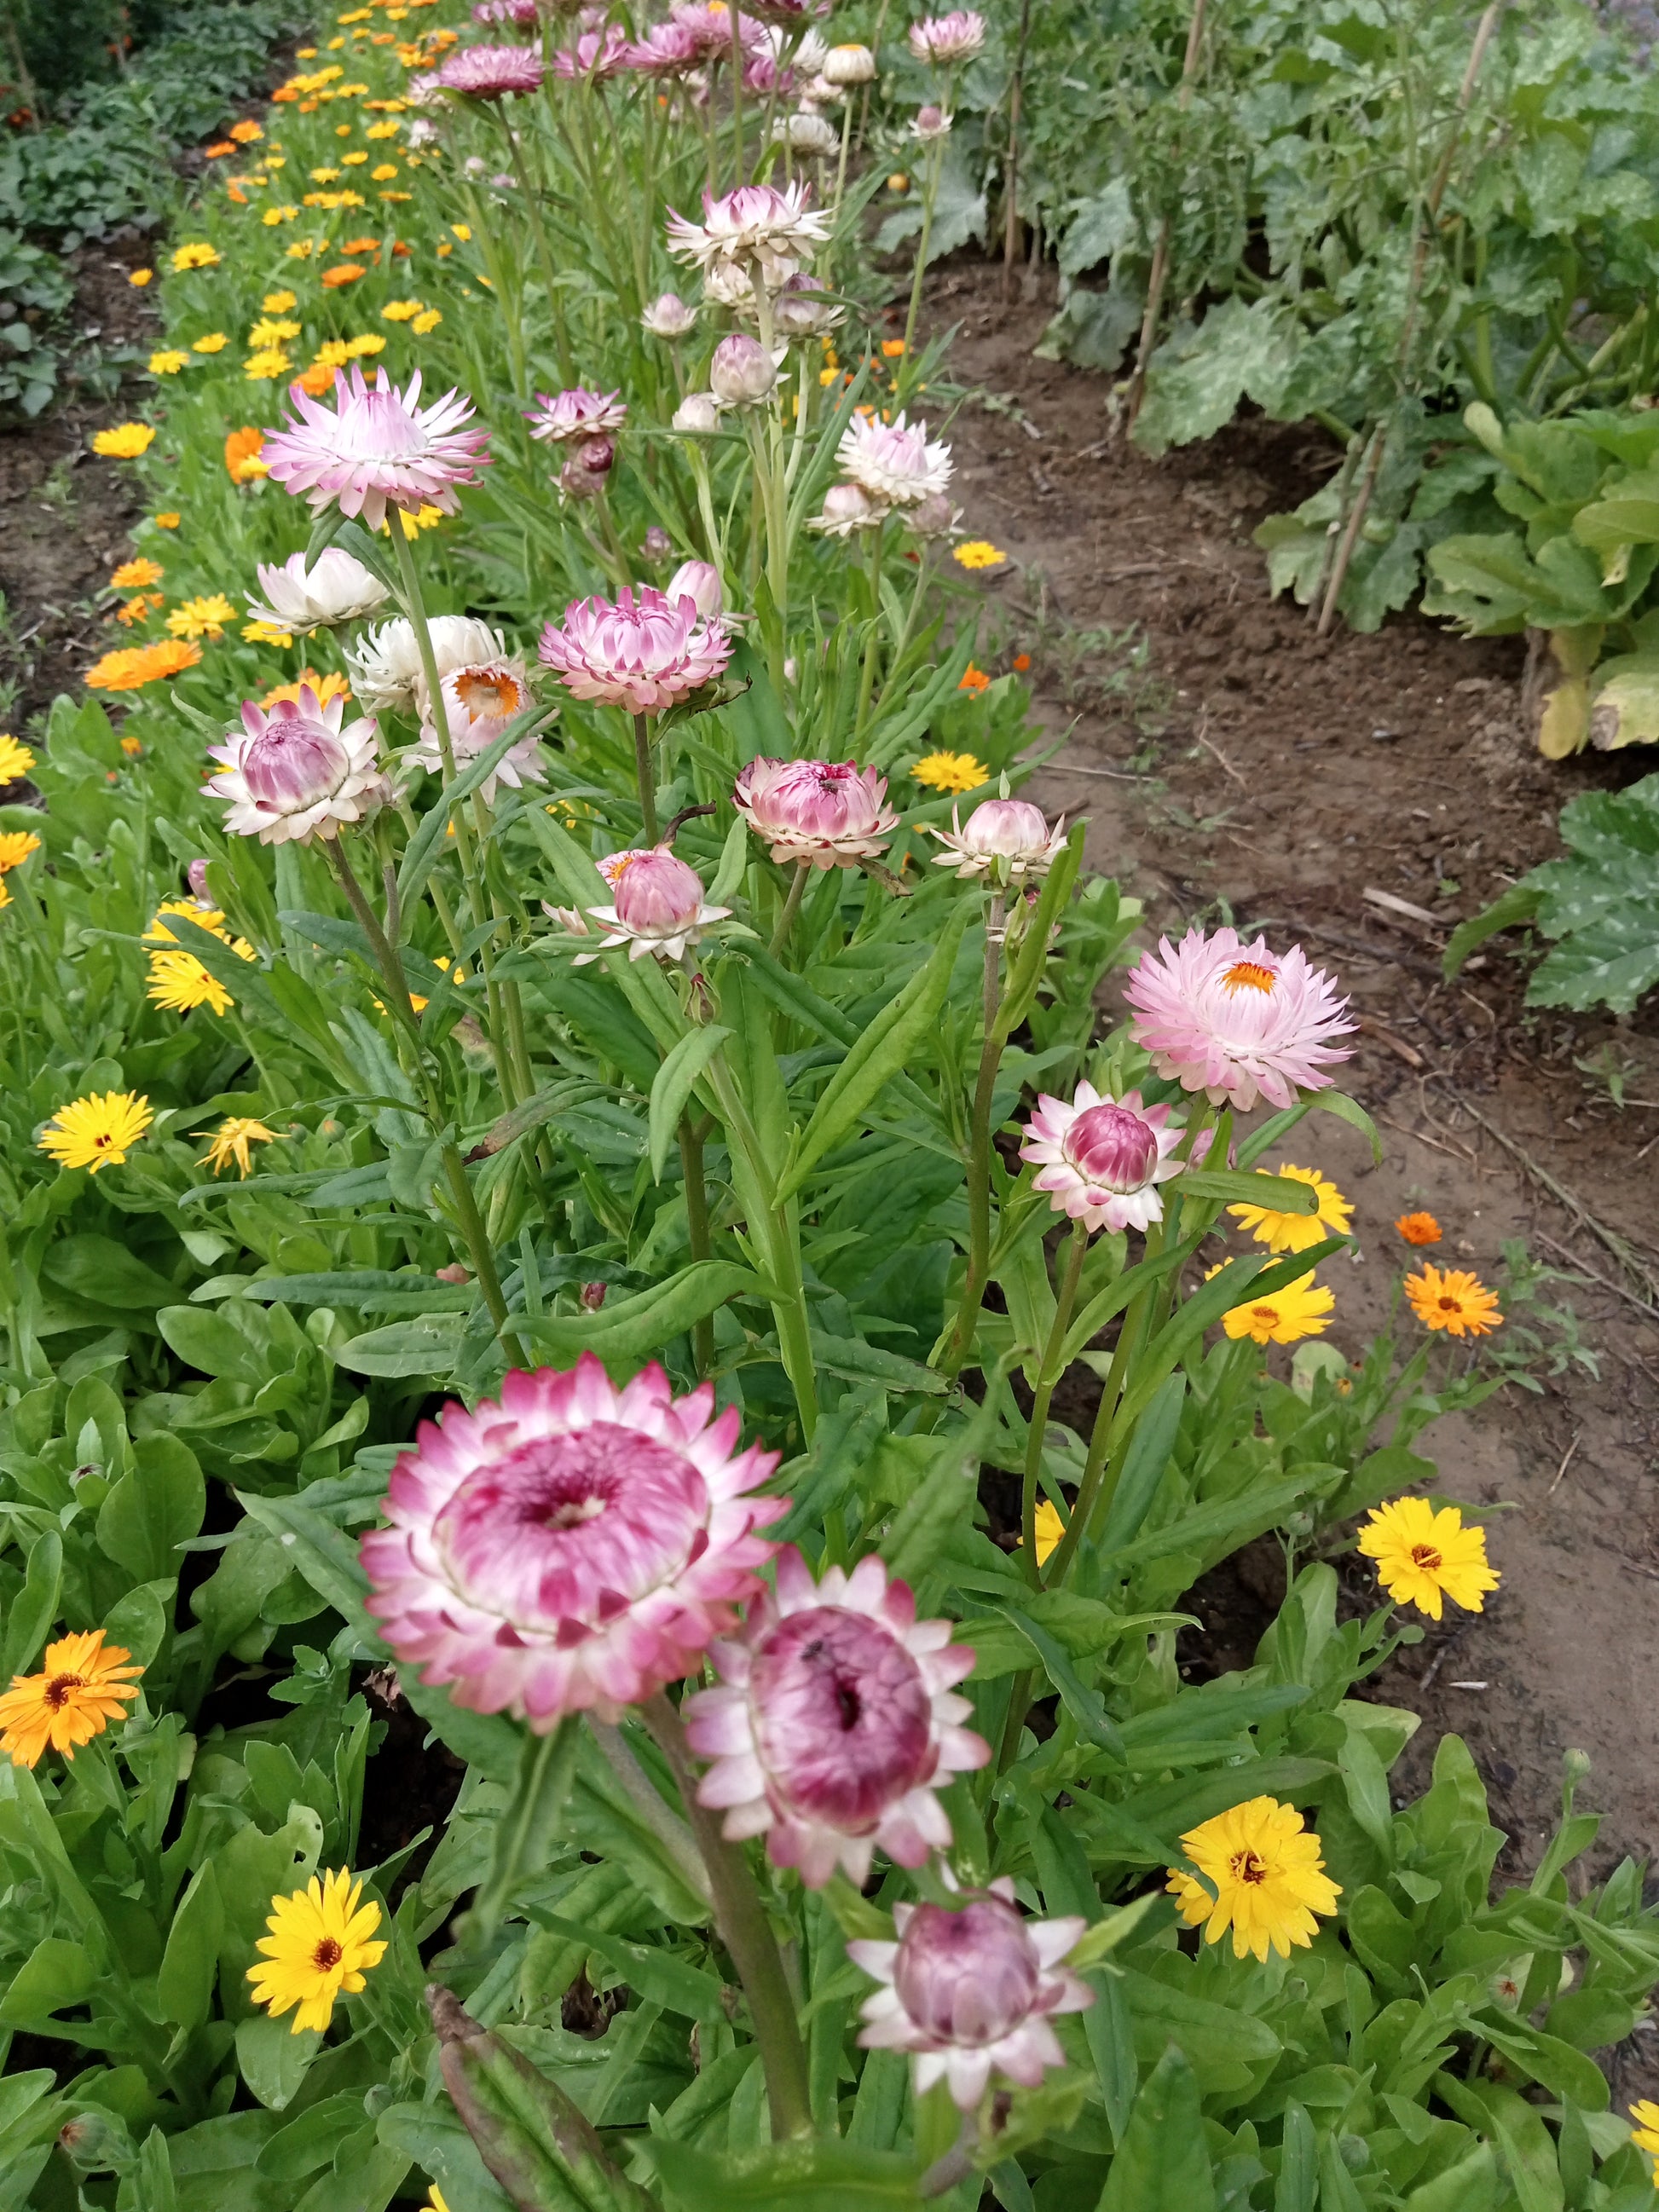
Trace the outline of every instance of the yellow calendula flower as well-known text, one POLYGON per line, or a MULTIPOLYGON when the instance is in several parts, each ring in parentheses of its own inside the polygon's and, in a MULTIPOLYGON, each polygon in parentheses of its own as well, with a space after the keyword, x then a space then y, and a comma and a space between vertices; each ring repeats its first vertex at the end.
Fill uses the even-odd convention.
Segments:
POLYGON ((365 333, 351 339, 346 344, 345 350, 348 360, 354 360, 373 356, 385 350, 387 342, 382 335, 376 333, 365 333))
POLYGON ((1455 1337, 1486 1335, 1502 1327, 1504 1320, 1497 1294, 1486 1287, 1473 1273, 1463 1270, 1441 1270, 1426 1262, 1419 1274, 1407 1275, 1402 1286, 1417 1317, 1430 1331, 1445 1331, 1455 1337))
POLYGON ((149 373, 158 376, 176 374, 187 365, 190 357, 185 352, 173 349, 162 349, 152 353, 148 362, 149 373))
POLYGON ((234 1159, 243 1179, 246 1178, 252 1169, 251 1146, 255 1144, 276 1141, 277 1134, 255 1118, 234 1115, 222 1121, 210 1139, 208 1149, 197 1164, 210 1165, 216 1178, 234 1159))
POLYGON ((337 696, 349 699, 351 696, 349 686, 343 678, 331 671, 323 675, 307 668, 293 681, 277 684, 262 697, 258 703, 266 713, 280 702, 297 703, 301 689, 308 687, 313 691, 320 706, 325 706, 337 696))
MULTIPOLYGON (((445 520, 443 511, 434 505, 424 504, 414 514, 402 508, 396 510, 406 539, 414 540, 421 532, 435 528, 445 520)), ((381 526, 383 534, 390 534, 390 517, 381 526)))
POLYGON ((135 1680, 143 1670, 132 1663, 127 1648, 104 1644, 104 1630, 74 1632, 47 1645, 41 1674, 14 1676, 9 1688, 0 1698, 0 1752, 9 1754, 14 1765, 33 1767, 49 1747, 72 1759, 76 1747, 101 1735, 111 1722, 124 1717, 124 1701, 139 1695, 135 1680))
POLYGON ((290 319, 265 316, 254 324, 248 332, 247 342, 250 348, 255 349, 279 345, 301 335, 302 325, 290 319))
POLYGON ((179 511, 164 511, 155 515, 152 520, 157 528, 168 531, 176 530, 179 526, 182 518, 179 511))
POLYGON ((307 260, 313 257, 316 250, 315 241, 310 239, 297 240, 285 248, 285 257, 300 260, 307 260))
POLYGON ((1035 1550, 1038 1566, 1044 1566, 1066 1534, 1066 1525, 1055 1506, 1048 1499, 1038 1502, 1035 1517, 1035 1550))
POLYGON ((238 611, 222 593, 216 593, 185 600, 167 617, 167 628, 174 637, 193 640, 205 635, 210 638, 222 637, 224 627, 236 619, 238 611))
POLYGON ((400 122, 393 118, 371 125, 367 128, 365 135, 370 141, 380 141, 396 137, 402 127, 400 122))
POLYGON ((10 893, 7 890, 3 879, 0 879, 0 912, 13 903, 10 893))
POLYGON ((269 621, 255 618, 243 624, 240 635, 245 641, 286 649, 293 644, 293 636, 290 632, 269 621))
POLYGON ((143 1136, 154 1117, 147 1098, 130 1092, 93 1093, 61 1109, 47 1124, 38 1141, 38 1148, 53 1158, 61 1168, 85 1169, 96 1175, 106 1165, 124 1164, 129 1152, 143 1136))
MULTIPOLYGON (((1312 1271, 1274 1292, 1253 1299, 1247 1290, 1241 1302, 1221 1317, 1226 1334, 1234 1340, 1249 1337, 1261 1346, 1272 1342, 1288 1345, 1324 1333, 1334 1308, 1334 1293, 1315 1284, 1312 1271)), ((1206 1271, 1206 1281, 1236 1264, 1231 1260, 1206 1271)))
POLYGON ((1346 1235, 1355 1208, 1320 1171, 1285 1164, 1278 1170, 1279 1176, 1311 1185, 1317 1195, 1317 1208, 1312 1214, 1282 1212, 1251 1204, 1234 1204, 1226 1210, 1255 1240, 1275 1253, 1303 1251, 1330 1235, 1346 1235))
POLYGON ((125 735, 119 740, 122 753, 130 760, 141 757, 143 750, 142 741, 135 736, 125 735))
POLYGON ((142 267, 130 272, 128 279, 130 285, 141 289, 152 283, 155 273, 153 268, 142 267))
POLYGON ((181 244, 173 254, 171 266, 175 273, 182 273, 210 268, 218 264, 221 258, 219 252, 210 242, 198 241, 181 244))
POLYGON ((191 349, 193 352, 204 356, 215 355, 222 350, 228 342, 226 333, 219 331, 204 335, 201 338, 193 342, 191 349))
POLYGON ((285 374, 293 366, 291 356, 279 347, 260 349, 246 357, 244 365, 245 378, 251 381, 273 380, 285 374))
POLYGON ((0 733, 0 787, 21 780, 28 775, 35 764, 35 757, 32 750, 9 733, 0 733))
POLYGON ((269 316, 280 316, 285 314, 297 305, 297 295, 290 290, 278 290, 264 295, 261 303, 264 313, 269 316))
MULTIPOLYGON (((34 853, 40 849, 41 840, 27 831, 0 832, 0 876, 20 866, 34 853)), ((16 753, 33 765, 33 757, 13 738, 4 741, 15 748, 16 753)), ((15 770, 17 776, 27 773, 27 769, 20 768, 15 770)), ((0 775, 0 781, 10 781, 13 777, 0 775)))
POLYGON ((908 771, 913 780, 927 787, 949 793, 964 793, 978 788, 990 780, 991 770, 971 755, 938 750, 918 760, 908 771))
POLYGON ((960 567, 971 571, 983 570, 1006 563, 1009 556, 988 540, 966 541, 953 549, 952 557, 960 567))
POLYGON ((389 301, 380 311, 382 319, 396 323, 412 321, 422 313, 424 303, 416 299, 389 301))
POLYGON ((381 162, 374 167, 370 172, 371 179, 377 183, 385 183, 396 177, 399 173, 398 165, 391 162, 381 162))
POLYGON ((356 149, 345 154, 342 158, 343 167, 355 167, 366 165, 369 158, 366 151, 356 149))
POLYGON ((1341 1890, 1325 1875, 1318 1835, 1305 1830, 1302 1814, 1266 1795, 1249 1800, 1182 1835, 1181 1846, 1203 1881, 1171 1868, 1166 1886, 1188 1926, 1203 1926, 1206 1942, 1218 1943, 1231 1927, 1236 1958, 1251 1954, 1265 1964, 1270 1948, 1286 1958, 1293 1946, 1309 1947, 1317 1931, 1316 1915, 1334 1915, 1341 1890))
POLYGON ((362 1882, 343 1869, 312 1878, 305 1889, 273 1899, 265 1936, 255 1945, 264 1960, 246 1971, 255 2002, 267 2008, 274 2018, 295 2008, 292 2033, 327 2029, 338 1996, 363 1990, 365 1972, 379 1964, 387 1946, 384 1941, 369 1941, 380 1921, 380 1909, 375 1903, 361 1904, 362 1882))
POLYGON ((436 308, 425 310, 413 319, 410 326, 415 333, 422 337, 428 334, 441 324, 443 319, 441 313, 436 308))
POLYGON ((205 1005, 214 1015, 222 1017, 234 1003, 232 994, 192 953, 181 950, 156 951, 149 959, 148 997, 151 1003, 183 1015, 205 1005))
MULTIPOLYGON (((268 206, 261 212, 261 222, 266 227, 276 227, 295 219, 300 210, 296 204, 284 204, 268 206)), ((292 246, 288 250, 291 257, 295 255, 295 249, 292 246)), ((310 248, 307 244, 305 250, 308 254, 310 248)))
POLYGON ((93 451, 102 458, 137 459, 147 452, 156 434, 153 426, 130 421, 95 433, 92 441, 93 451))
MULTIPOLYGON (((1641 2099, 1629 2107, 1631 2118, 1637 2124, 1632 2128, 1631 2140, 1650 2157, 1659 2161, 1659 2102, 1641 2099)), ((1659 2190, 1659 2166, 1655 2170, 1655 2187, 1659 2190)))
POLYGON ((1486 1561, 1485 1530, 1479 1526, 1465 1527, 1460 1509, 1451 1505, 1437 1510, 1426 1499, 1405 1495, 1373 1510, 1358 1537, 1358 1551, 1376 1561, 1378 1579, 1391 1599, 1414 1606, 1433 1620, 1442 1619, 1443 1596, 1471 1613, 1484 1610, 1484 1594, 1498 1587, 1500 1577, 1486 1561))
MULTIPOLYGON (((431 2185, 428 2203, 423 2212, 449 2212, 449 2207, 436 2183, 431 2185)), ((1656 2108, 1656 2112, 1659 2112, 1659 2108, 1656 2108)))

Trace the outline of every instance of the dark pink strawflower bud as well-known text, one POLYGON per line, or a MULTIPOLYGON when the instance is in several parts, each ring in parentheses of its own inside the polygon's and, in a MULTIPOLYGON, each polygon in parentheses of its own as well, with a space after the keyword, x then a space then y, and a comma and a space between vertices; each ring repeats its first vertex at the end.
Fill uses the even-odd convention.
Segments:
POLYGON ((884 1985, 863 2006, 863 2045, 910 2051, 917 2097, 944 2079, 959 2108, 969 2112, 980 2104, 994 2073, 1022 2087, 1036 2087, 1047 2069, 1066 2063, 1049 2021, 1054 2014, 1083 2010, 1093 2002, 1093 1992, 1060 1963, 1086 1930, 1082 1917, 1044 1921, 1024 1918, 1016 1907, 1012 1882, 1005 1877, 954 1908, 930 1903, 896 1907, 896 1944, 861 1939, 848 1945, 849 1956, 884 1985))
POLYGON ((604 489, 607 476, 614 459, 614 447, 609 439, 593 439, 572 452, 562 465, 558 479, 561 489, 570 499, 585 500, 595 497, 604 489))
POLYGON ((605 1300, 607 1286, 604 1282, 592 1282, 582 1285, 580 1292, 580 1302, 584 1310, 590 1312, 596 1312, 601 1309, 605 1300))
POLYGON ((572 457, 589 475, 601 478, 607 475, 614 464, 616 450, 614 441, 606 435, 587 438, 574 448, 572 457))
POLYGON ((672 601, 690 597, 701 617, 719 617, 723 611, 723 589, 719 571, 708 562, 694 559, 684 562, 670 579, 665 595, 672 601))
POLYGON ((470 1271, 461 1263, 450 1263, 436 1269, 434 1274, 436 1279, 453 1285, 460 1285, 471 1280, 470 1271))
POLYGON ((1062 1146, 1066 1158, 1090 1182, 1121 1196, 1139 1189, 1146 1183, 1158 1157, 1157 1132, 1140 1115, 1116 1103, 1106 1103, 1085 1110, 1073 1121, 1062 1146))
POLYGON ((700 1802, 726 1811, 726 1834, 733 1838, 765 1833, 774 1863, 797 1867, 809 1887, 822 1887, 838 1865, 862 1884, 878 1844, 901 1865, 915 1866, 951 1841, 950 1826, 935 1795, 954 1773, 985 1765, 990 1747, 960 1725, 972 1708, 952 1690, 972 1667, 942 1622, 917 1622, 911 1593, 872 1554, 849 1575, 832 1567, 817 1584, 799 1553, 781 1555, 775 1594, 750 1608, 742 1643, 720 1643, 713 1654, 723 1686, 688 1699, 688 1740, 694 1752, 714 1761, 698 1788, 700 1802))
POLYGON ((1093 1231, 1147 1227, 1164 1218, 1158 1185, 1181 1171, 1172 1157, 1182 1140, 1182 1131, 1168 1127, 1168 1106, 1144 1106, 1139 1091, 1130 1091, 1120 1102, 1103 1098, 1084 1081, 1070 1103, 1041 1093, 1021 1144, 1021 1158, 1041 1168, 1034 1187, 1050 1194, 1052 1206, 1093 1231))
POLYGON ((614 886, 617 921, 632 933, 666 937, 690 926, 696 919, 702 902, 703 884, 695 871, 667 850, 657 849, 641 853, 622 872, 614 886))

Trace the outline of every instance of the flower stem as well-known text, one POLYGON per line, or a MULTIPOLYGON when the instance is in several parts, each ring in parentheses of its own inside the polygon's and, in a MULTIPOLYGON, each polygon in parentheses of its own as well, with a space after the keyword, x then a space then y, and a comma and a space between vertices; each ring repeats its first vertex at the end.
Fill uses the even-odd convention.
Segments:
POLYGON ((532 179, 518 133, 507 124, 503 114, 502 125, 508 143, 510 161, 531 224, 547 289, 561 377, 567 385, 574 379, 573 358, 566 325, 562 296, 558 283, 540 203, 538 181, 532 179))
POLYGON ((1024 1474, 1022 1510, 1022 1547, 1026 1574, 1034 1587, 1041 1588, 1042 1577, 1037 1559, 1036 1524, 1038 1486, 1049 1405, 1060 1376, 1059 1361, 1073 1310, 1090 1234, 1083 1220, 1073 1224, 1054 1319, 1043 1354, 1030 1418, 1024 1474))
POLYGON ((988 1279, 990 1247, 991 1121, 995 1084, 1004 1043, 998 1020, 1001 950, 1004 924, 1004 897, 1000 889, 991 891, 985 927, 984 970, 984 1036, 972 1110, 969 1170, 969 1240, 962 1297, 942 1367, 946 1376, 953 1379, 967 1357, 988 1279))
POLYGON ((642 1704, 641 1715, 669 1765, 681 1794, 687 1820, 708 1873, 717 1925, 748 2000, 764 2073, 774 2140, 809 2135, 812 2130, 808 2069, 794 2005, 779 1950, 748 1862, 723 1836, 720 1816, 699 1803, 679 1714, 660 1690, 642 1704))
POLYGON ((904 375, 907 384, 911 371, 914 343, 942 165, 944 140, 941 137, 930 146, 924 188, 923 216, 904 334, 904 375))
POLYGON ((779 958, 787 944, 801 904, 810 863, 798 863, 769 948, 769 957, 775 961, 779 958))
MULTIPOLYGON (((689 1115, 681 1120, 678 1139, 685 1193, 689 1248, 693 1262, 712 1257, 708 1199, 704 1171, 704 1146, 711 1122, 706 1115, 694 1121, 689 1115)), ((714 1362, 714 1317, 706 1315, 692 1328, 692 1346, 695 1368, 700 1381, 708 1376, 714 1362)))
POLYGON ((651 749, 652 744, 648 715, 640 713, 633 716, 636 770, 642 819, 642 837, 647 848, 655 848, 659 835, 651 749))

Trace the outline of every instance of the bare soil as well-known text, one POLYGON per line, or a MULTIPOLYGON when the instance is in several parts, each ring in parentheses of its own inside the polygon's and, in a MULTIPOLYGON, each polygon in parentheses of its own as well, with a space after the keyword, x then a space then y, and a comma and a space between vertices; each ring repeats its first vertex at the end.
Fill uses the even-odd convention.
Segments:
MULTIPOLYGON (((1356 1203, 1360 1254, 1329 1272, 1339 1301, 1330 1340, 1355 1354, 1384 1320, 1407 1254, 1390 1224, 1407 1210, 1431 1210, 1445 1231, 1435 1259, 1494 1278, 1509 1238, 1575 1279, 1544 1294, 1573 1309, 1601 1379, 1571 1365, 1534 1395, 1510 1383, 1474 1415, 1447 1417, 1426 1433, 1444 1493, 1491 1510, 1489 1546, 1504 1580, 1480 1615, 1460 1614, 1394 1662, 1371 1693, 1421 1713, 1423 1725, 1396 1774, 1402 1796, 1421 1788, 1441 1735, 1462 1734, 1486 1776, 1510 1873, 1530 1868, 1559 1808, 1562 1752, 1580 1747, 1594 1762, 1579 1804, 1607 1814, 1590 1869, 1650 1850, 1659 1820, 1659 1006, 1623 1021, 1527 1010, 1518 938, 1497 939, 1453 983, 1442 980, 1439 957, 1449 928, 1558 848, 1556 816, 1574 791, 1651 772, 1650 750, 1552 766, 1534 752, 1520 722, 1521 641, 1465 641, 1413 615, 1319 641, 1304 609, 1272 599, 1253 527, 1312 492, 1337 459, 1310 431, 1245 420, 1208 443, 1150 461, 1115 434, 1105 379, 1032 356, 1053 304, 1046 291, 1006 303, 999 270, 951 265, 931 283, 933 325, 957 327, 950 373, 974 392, 951 428, 965 530, 1006 550, 1009 564, 983 578, 1006 665, 1028 652, 1042 720, 1063 744, 1033 786, 1048 810, 1089 815, 1088 859, 1145 901, 1149 934, 1225 920, 1282 944, 1297 938, 1340 976, 1363 1024, 1345 1080, 1378 1122, 1385 1157, 1374 1167, 1363 1139, 1322 1116, 1279 1156, 1323 1167, 1356 1203), (1368 889, 1401 897, 1434 918, 1418 921, 1365 897, 1368 889), (1635 1265, 1622 1265, 1591 1224, 1628 1238, 1635 1265), (1622 1109, 1584 1062, 1622 1075, 1622 1109), (1139 670, 1122 634, 1145 641, 1139 670)), ((1209 1668, 1246 1663, 1284 1589, 1277 1546, 1259 1546, 1200 1587, 1209 1668)), ((1354 1561, 1354 1601, 1375 1602, 1374 1585, 1354 1561)))

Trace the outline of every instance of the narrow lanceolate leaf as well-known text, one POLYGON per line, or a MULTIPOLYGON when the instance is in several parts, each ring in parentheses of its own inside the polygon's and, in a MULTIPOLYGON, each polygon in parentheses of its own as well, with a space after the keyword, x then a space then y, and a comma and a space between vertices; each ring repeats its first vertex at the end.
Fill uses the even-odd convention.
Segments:
POLYGON ((406 849, 398 878, 398 903, 404 912, 410 911, 443 849, 455 809, 495 772, 513 746, 527 736, 540 722, 551 719, 546 709, 534 706, 515 718, 501 734, 443 790, 426 814, 416 834, 406 849))
POLYGON ((665 1058, 652 1085, 649 1103, 649 1153, 653 1179, 660 1183, 682 1115, 699 1077, 722 1042, 733 1033, 727 1028, 718 1024, 690 1030, 665 1058))
POLYGON ((580 1745, 580 1716, 568 1715, 553 1733, 544 1736, 526 1735, 511 1800, 496 1821, 490 1873, 476 1894, 472 1912, 479 1941, 492 1935, 523 1880, 546 1864, 569 1796, 580 1745))
POLYGON ((957 902, 929 961, 863 1032, 822 1096, 803 1136, 793 1163, 779 1188, 779 1200, 787 1199, 803 1186, 816 1164, 851 1135, 885 1085, 899 1074, 936 1024, 944 1005, 957 951, 967 924, 971 901, 957 902))
POLYGON ((585 1349, 605 1360, 626 1366, 659 1349, 736 1295, 767 1297, 775 1295, 757 1274, 739 1262, 708 1260, 693 1262, 662 1283, 591 1313, 568 1316, 515 1315, 514 1328, 555 1361, 574 1359, 585 1349))

